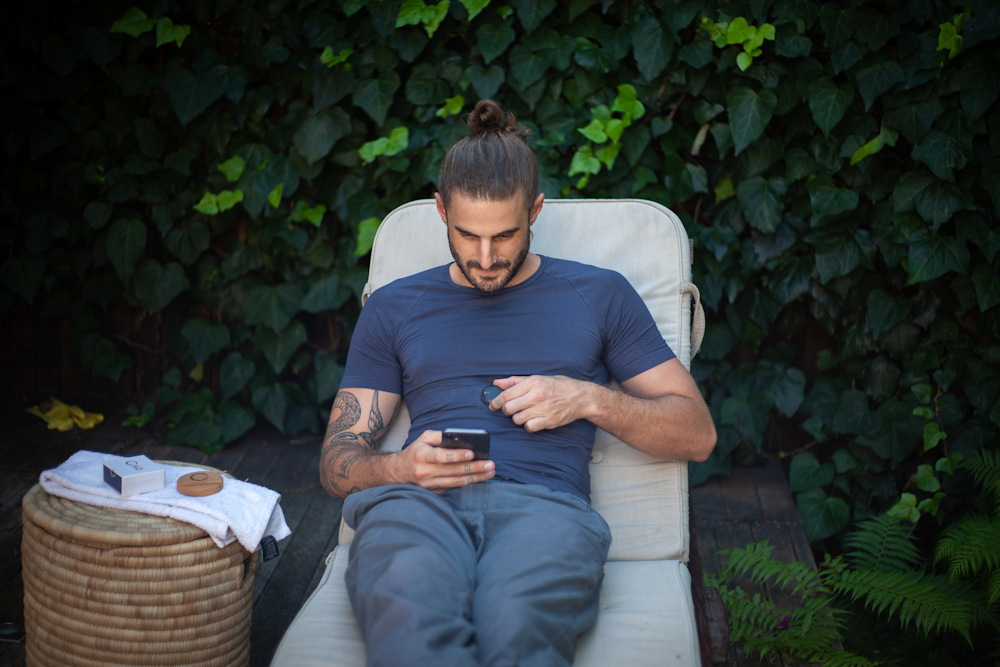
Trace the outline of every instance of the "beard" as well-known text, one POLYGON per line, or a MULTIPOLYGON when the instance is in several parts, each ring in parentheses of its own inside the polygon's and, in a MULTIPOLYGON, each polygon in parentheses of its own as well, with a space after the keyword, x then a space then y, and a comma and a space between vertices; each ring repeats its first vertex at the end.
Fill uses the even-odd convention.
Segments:
POLYGON ((449 248, 457 266, 471 285, 482 293, 494 293, 505 287, 520 271, 530 250, 530 233, 526 235, 524 243, 513 260, 499 260, 490 267, 484 268, 475 260, 463 261, 453 244, 449 233, 449 248), (473 269, 493 271, 499 269, 504 269, 498 276, 491 278, 482 278, 474 273, 473 269))

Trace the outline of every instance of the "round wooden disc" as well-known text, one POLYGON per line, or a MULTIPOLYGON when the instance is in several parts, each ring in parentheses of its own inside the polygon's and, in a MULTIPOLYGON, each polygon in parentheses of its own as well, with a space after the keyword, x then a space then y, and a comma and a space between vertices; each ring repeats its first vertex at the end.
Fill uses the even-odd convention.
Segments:
POLYGON ((179 478, 177 484, 177 488, 180 493, 184 495, 198 497, 208 496, 220 492, 223 488, 223 477, 217 473, 207 472, 196 472, 187 474, 179 478))

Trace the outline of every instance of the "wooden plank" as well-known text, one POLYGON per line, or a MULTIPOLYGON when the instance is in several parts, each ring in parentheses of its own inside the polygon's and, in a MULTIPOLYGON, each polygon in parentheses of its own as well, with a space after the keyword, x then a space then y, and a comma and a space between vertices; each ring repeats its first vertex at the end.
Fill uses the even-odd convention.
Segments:
MULTIPOLYGON (((312 469, 318 467, 319 451, 283 445, 284 453, 261 484, 280 493, 284 489, 295 488, 298 482, 312 469)), ((281 498, 281 505, 286 521, 294 536, 312 500, 312 496, 305 494, 291 494, 281 498)), ((265 563, 259 561, 256 573, 254 603, 256 605, 263 593, 271 576, 281 565, 287 551, 282 551, 279 556, 265 563)))
POLYGON ((253 649, 251 656, 251 667, 265 667, 269 664, 274 651, 298 610, 310 592, 311 577, 327 555, 326 549, 331 537, 335 536, 339 525, 341 504, 328 497, 312 495, 301 495, 309 503, 301 522, 302 528, 294 533, 285 548, 279 568, 272 574, 262 595, 254 608, 252 625, 253 649))
POLYGON ((742 521, 760 521, 763 517, 752 469, 734 467, 731 476, 720 486, 721 494, 724 500, 726 509, 726 518, 742 521))
POLYGON ((45 397, 51 396, 62 397, 60 385, 60 358, 61 348, 58 319, 42 319, 38 317, 36 310, 33 324, 34 334, 33 338, 34 358, 36 373, 36 392, 45 397))
POLYGON ((696 522, 696 542, 699 555, 701 559, 703 571, 717 575, 721 572, 722 566, 721 558, 718 553, 721 548, 716 541, 715 526, 712 522, 696 522))
POLYGON ((697 521, 702 518, 713 520, 727 518, 727 507, 722 487, 725 480, 717 478, 691 489, 691 512, 697 521))
POLYGON ((324 556, 315 569, 313 573, 303 599, 303 602, 315 591, 327 567, 326 558, 332 553, 339 543, 339 529, 343 504, 343 499, 328 497, 328 501, 335 504, 338 517, 335 530, 332 533, 323 549, 324 556))
POLYGON ((799 520, 798 510, 790 492, 781 463, 776 460, 771 460, 763 467, 756 469, 755 476, 763 519, 770 521, 783 521, 787 522, 799 520))

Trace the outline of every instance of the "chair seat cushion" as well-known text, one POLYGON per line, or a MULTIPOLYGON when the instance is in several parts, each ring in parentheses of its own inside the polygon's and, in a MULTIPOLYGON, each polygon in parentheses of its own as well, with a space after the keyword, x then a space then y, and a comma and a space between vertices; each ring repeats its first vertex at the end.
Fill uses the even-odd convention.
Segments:
MULTIPOLYGON (((580 638, 575 663, 578 667, 605 667, 609 665, 699 667, 700 662, 691 591, 690 575, 685 565, 677 560, 607 562, 600 598, 600 611, 595 627, 580 638)), ((272 667, 361 667, 365 662, 365 649, 362 635, 356 623, 343 581, 348 559, 348 548, 345 544, 336 549, 316 590, 296 616, 283 638, 271 663, 272 667)))

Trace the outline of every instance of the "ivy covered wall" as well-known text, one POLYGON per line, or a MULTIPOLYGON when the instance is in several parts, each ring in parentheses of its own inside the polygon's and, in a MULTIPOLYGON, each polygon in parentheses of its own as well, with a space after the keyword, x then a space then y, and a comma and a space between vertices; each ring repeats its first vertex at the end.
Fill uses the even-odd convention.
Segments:
POLYGON ((32 306, 41 316, 62 318, 75 356, 87 372, 119 381, 143 354, 155 355, 156 409, 173 425, 168 440, 217 449, 265 419, 288 435, 320 429, 338 387, 374 232, 385 213, 411 199, 431 196, 442 155, 467 129, 460 117, 480 98, 493 97, 531 128, 546 197, 641 197, 677 210, 696 245, 695 279, 709 314, 706 340, 693 368, 716 418, 720 444, 710 461, 693 468, 694 482, 729 470, 730 461, 781 455, 769 433, 794 431, 790 480, 812 541, 837 538, 848 524, 887 508, 908 519, 942 527, 963 509, 983 506, 961 461, 995 444, 1000 415, 1000 226, 1000 127, 998 46, 1000 7, 986 0, 963 6, 932 0, 882 2, 602 0, 458 0, 427 4, 422 0, 207 0, 51 3, 40 0, 11 6, 1 28, 0 113, 5 162, 0 192, 0 313, 10 323, 32 306), (162 333, 154 347, 129 344, 151 320, 162 333))

